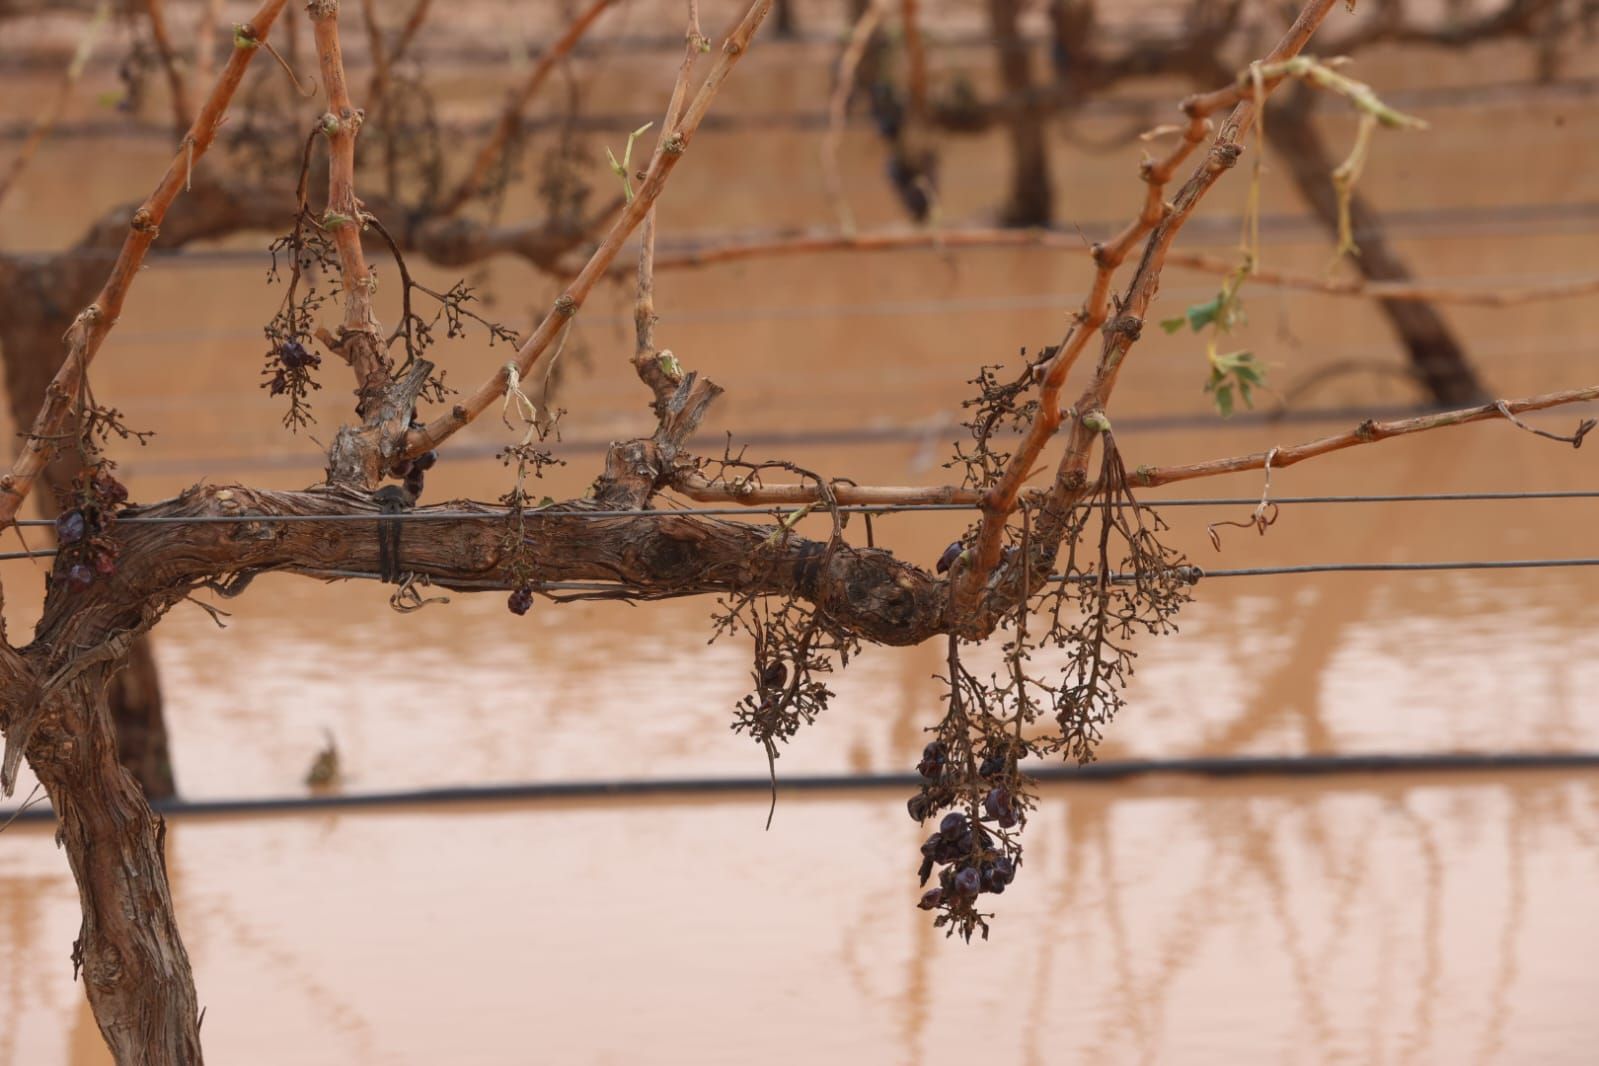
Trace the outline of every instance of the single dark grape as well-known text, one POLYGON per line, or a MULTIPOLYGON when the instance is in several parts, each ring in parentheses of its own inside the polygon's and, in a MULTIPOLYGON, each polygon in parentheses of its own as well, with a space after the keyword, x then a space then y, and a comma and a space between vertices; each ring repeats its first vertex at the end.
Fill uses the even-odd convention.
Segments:
POLYGON ((1009 856, 1002 856, 994 861, 993 868, 995 878, 1008 885, 1014 880, 1016 869, 1014 861, 1009 856))
POLYGON ((983 760, 979 767, 979 774, 987 779, 1004 774, 1006 761, 1004 756, 999 753, 989 753, 983 760))
POLYGON ((943 902, 943 890, 935 887, 925 892, 918 903, 919 908, 925 910, 932 910, 938 908, 943 902))
POLYGON ((424 478, 421 471, 413 468, 405 477, 403 483, 407 492, 415 499, 421 496, 424 486, 424 478))
POLYGON ((918 772, 926 779, 935 780, 942 775, 945 766, 946 752, 945 746, 941 742, 935 741, 925 747, 921 761, 917 765, 918 772))
POLYGON ((507 605, 509 610, 519 616, 527 614, 533 603, 533 595, 531 589, 525 586, 510 592, 507 605))
POLYGON ((936 565, 936 573, 943 574, 948 572, 957 560, 964 549, 963 545, 959 540, 950 544, 941 555, 936 565))
POLYGON ((761 674, 761 684, 767 688, 781 688, 786 684, 788 677, 788 669, 786 664, 780 660, 774 660, 765 667, 761 674))
POLYGON ((82 539, 86 530, 86 525, 83 513, 78 510, 71 510, 59 515, 55 522, 56 533, 58 541, 61 545, 70 545, 76 543, 82 539))
POLYGON ((955 889, 960 896, 970 899, 976 897, 982 889, 981 875, 976 868, 968 866, 961 869, 955 874, 954 883, 955 889))
POLYGON ((298 369, 320 366, 320 357, 297 340, 287 340, 280 345, 278 351, 278 359, 282 366, 289 369, 298 369))
POLYGON ((70 567, 67 572, 67 580, 75 587, 81 589, 89 587, 95 579, 94 571, 88 566, 81 562, 70 567))
POLYGON ((418 470, 426 471, 432 468, 436 464, 438 456, 436 451, 430 450, 418 456, 412 461, 418 470))
POLYGON ((991 818, 998 818, 1002 817, 1011 811, 1013 806, 1010 794, 1003 786, 996 786, 987 793, 984 802, 985 811, 991 818))
POLYGON ((405 478, 409 476, 415 467, 414 460, 402 459, 397 461, 392 465, 390 470, 391 476, 398 478, 405 478))
POLYGON ((965 814, 960 812, 949 812, 940 823, 940 832, 947 839, 956 839, 967 829, 967 818, 965 814))
POLYGON ((1018 824, 1019 819, 1014 799, 1003 786, 990 790, 984 801, 984 807, 987 814, 1001 828, 1011 828, 1018 824))

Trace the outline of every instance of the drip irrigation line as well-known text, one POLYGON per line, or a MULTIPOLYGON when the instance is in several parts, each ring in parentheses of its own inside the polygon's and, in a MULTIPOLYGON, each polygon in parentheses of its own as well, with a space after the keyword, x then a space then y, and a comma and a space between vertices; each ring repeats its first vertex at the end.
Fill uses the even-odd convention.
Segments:
MULTIPOLYGON (((289 514, 185 515, 161 516, 129 515, 118 519, 119 524, 144 525, 277 524, 343 522, 414 522, 470 520, 495 521, 509 516, 509 511, 440 510, 404 512, 392 515, 379 512, 359 512, 301 515, 289 514)), ((1269 498, 1276 505, 1315 505, 1599 499, 1599 490, 1551 490, 1547 491, 1508 491, 1286 496, 1269 498)), ((567 510, 526 510, 524 515, 542 520, 684 517, 787 516, 809 504, 783 504, 741 506, 567 510)), ((901 513, 968 511, 981 508, 979 503, 952 503, 851 504, 838 506, 839 513, 879 516, 901 513)), ((1259 496, 1180 498, 1141 501, 1143 508, 1249 506, 1260 503, 1259 496)), ((12 524, 25 527, 54 526, 54 519, 19 519, 12 524)), ((825 515, 827 510, 815 504, 816 515, 825 515)))
MULTIPOLYGON (((1519 771, 1599 770, 1599 752, 1519 753, 1447 753, 1244 756, 1112 760, 1076 766, 1029 767, 1027 773, 1043 784, 1108 784, 1149 777, 1194 776, 1217 779, 1322 777, 1345 775, 1440 774, 1519 771)), ((449 787, 350 794, 156 801, 150 806, 161 815, 232 815, 472 804, 495 802, 769 793, 771 782, 767 776, 559 781, 449 787)), ((915 773, 872 773, 779 776, 780 792, 818 793, 917 788, 926 782, 915 773)), ((56 814, 46 806, 22 810, 18 822, 53 822, 56 814)), ((0 811, 1 819, 15 811, 0 811)))

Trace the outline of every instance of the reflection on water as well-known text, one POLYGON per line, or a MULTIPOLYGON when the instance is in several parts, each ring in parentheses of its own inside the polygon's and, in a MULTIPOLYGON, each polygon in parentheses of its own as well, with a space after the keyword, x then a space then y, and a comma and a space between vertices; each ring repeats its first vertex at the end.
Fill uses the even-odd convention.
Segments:
MULTIPOLYGON (((767 834, 764 797, 498 807, 269 819, 177 819, 168 837, 174 893, 197 970, 211 1060, 229 1063, 782 1062, 1585 1063, 1595 1039, 1599 785, 1589 774, 1102 785, 1046 790, 1019 881, 999 900, 994 941, 970 948, 945 941, 912 906, 917 833, 895 793, 783 797, 767 834)), ((376 585, 263 578, 235 602, 226 632, 184 604, 158 630, 180 788, 193 796, 294 794, 326 727, 337 735, 351 789, 614 776, 760 773, 759 751, 727 729, 728 709, 747 688, 748 649, 735 641, 706 647, 708 602, 573 605, 512 619, 497 597, 471 597, 397 617, 376 585)), ((1104 756, 1302 752, 1599 749, 1599 582, 1594 571, 1204 580, 1175 637, 1143 643, 1128 709, 1109 731, 1104 756)), ((756 262, 659 279, 662 341, 729 390, 706 433, 926 430, 874 445, 795 446, 808 467, 866 482, 933 482, 974 367, 1056 339, 1087 275, 1086 257, 1016 251, 756 262)), ((257 389, 261 323, 278 300, 253 266, 149 269, 96 370, 96 391, 161 436, 123 460, 139 499, 234 475, 226 456, 271 461, 251 482, 297 488, 320 477, 313 444, 284 438, 276 405, 257 389)), ((1592 502, 1291 507, 1265 539, 1230 530, 1218 556, 1203 527, 1248 511, 1169 509, 1173 541, 1202 566, 1594 555, 1592 502)), ((1392 209, 1599 203, 1599 113, 1569 102, 1428 113, 1430 134, 1382 140, 1362 187, 1392 209), (1538 167, 1557 136, 1565 163, 1538 167)), ((77 898, 48 830, 14 825, 0 840, 0 1066, 104 1063, 105 1053, 69 967, 77 898)), ((1482 426, 1337 456, 1276 475, 1274 491, 1292 494, 1591 487, 1592 460, 1503 426, 1482 426)), ((779 772, 907 769, 939 705, 939 648, 868 649, 837 681, 835 706, 783 753, 779 772)), ((753 137, 705 133, 662 209, 666 235, 827 219, 808 140, 789 131, 753 137)), ((1447 310, 1502 395, 1594 381, 1599 300, 1499 311, 1447 310)), ((81 142, 47 145, 3 217, 6 247, 58 246, 77 234, 84 203, 109 204, 166 162, 157 144, 118 143, 118 167, 101 166, 81 142)), ((1376 313, 1359 303, 1260 292, 1239 345, 1263 353, 1279 381, 1342 359, 1398 359, 1376 313)), ((583 311, 562 396, 569 437, 602 441, 647 428, 637 384, 614 372, 631 349, 625 291, 605 289, 583 311)), ((1554 276, 1595 270, 1592 233, 1547 225, 1532 234, 1430 230, 1399 242, 1427 277, 1554 276)), ((1118 393, 1121 414, 1203 414, 1202 367, 1192 339, 1149 332, 1118 393)), ((1216 426, 1121 434, 1129 463, 1163 463, 1287 444, 1322 427, 1216 426)), ((1089 225, 1132 209, 1131 153, 1086 154, 1062 141, 1059 170, 1065 214, 1089 225)), ((943 201, 951 219, 979 217, 1005 182, 997 138, 950 144, 943 201)), ((1385 88, 1473 82, 1475 61, 1377 54, 1359 72, 1385 88)), ((967 516, 882 518, 876 533, 903 557, 932 563, 967 516)), ((495 499, 507 488, 500 465, 446 450, 428 496, 495 499)), ((850 135, 844 152, 863 225, 895 217, 872 139, 850 135)), ((480 277, 509 319, 548 302, 550 282, 498 263, 480 277)), ((1301 227, 1268 242, 1268 266, 1321 270, 1327 245, 1301 227)), ((41 582, 37 568, 4 563, 7 620, 25 634, 41 582)), ((1373 404, 1405 399, 1358 376, 1325 388, 1312 403, 1373 404)), ((593 107, 657 106, 643 82, 611 77, 594 84, 593 107)), ((782 66, 729 105, 786 108, 795 90, 782 66)), ((497 359, 476 343, 445 351, 453 383, 473 380, 497 359)), ((1159 314, 1213 293, 1214 280, 1172 275, 1159 314)), ((1251 475, 1165 490, 1165 496, 1258 494, 1251 475)), ((587 453, 551 477, 552 494, 581 493, 596 461, 587 453)), ((322 437, 349 397, 333 386, 318 395, 322 437)), ((1279 175, 1267 169, 1268 211, 1297 210, 1279 175)), ((1218 190, 1215 213, 1238 210, 1243 184, 1218 190)), ((489 418, 464 443, 490 445, 505 434, 489 418)), ((412 264, 445 288, 455 277, 412 264)))
MULTIPOLYGON (((1472 776, 1430 785, 1350 778, 1316 782, 1050 788, 1031 835, 1025 874, 1005 896, 992 941, 973 948, 943 939, 910 905, 916 832, 891 793, 786 800, 769 835, 760 798, 637 804, 596 803, 283 819, 181 820, 171 827, 172 873, 207 1010, 208 1051, 217 1062, 430 1063, 709 1061, 962 1062, 981 1052, 1008 1062, 1573 1063, 1588 1061, 1599 927, 1589 903, 1599 866, 1599 784, 1563 776, 1524 775, 1508 781, 1472 776)), ((76 906, 46 829, 11 829, 0 861, 6 938, 27 962, 0 979, 1 1061, 96 1063, 104 1056, 71 1035, 84 1017, 64 949, 76 906)))

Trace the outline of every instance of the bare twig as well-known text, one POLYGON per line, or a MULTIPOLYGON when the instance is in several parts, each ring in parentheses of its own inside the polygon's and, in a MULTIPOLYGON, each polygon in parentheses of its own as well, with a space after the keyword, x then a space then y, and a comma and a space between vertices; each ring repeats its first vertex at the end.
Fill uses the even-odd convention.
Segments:
MULTIPOLYGON (((1105 331, 1099 368, 1075 409, 1081 417, 1099 409, 1107 402, 1127 350, 1137 338, 1149 303, 1153 300, 1170 245, 1202 197, 1235 162, 1241 150, 1240 139, 1256 119, 1255 92, 1265 95, 1279 79, 1264 78, 1255 86, 1248 78, 1222 89, 1189 97, 1181 107, 1188 120, 1181 143, 1159 162, 1147 161, 1141 171, 1146 187, 1145 205, 1137 218, 1110 244, 1096 244, 1092 251, 1097 270, 1086 303, 1069 335, 1043 372, 1037 412, 999 480, 984 497, 982 517, 971 563, 956 575, 957 604, 972 605, 1000 559, 1006 522, 1045 445, 1061 423, 1059 392, 1077 356, 1107 320, 1110 288, 1114 272, 1138 240, 1148 237, 1139 265, 1118 305, 1116 319, 1105 331), (1176 169, 1207 133, 1209 116, 1228 106, 1234 107, 1207 156, 1169 206, 1164 199, 1164 187, 1176 169)), ((1338 0, 1309 0, 1265 62, 1277 64, 1298 54, 1338 0)), ((1088 451, 1099 431, 1079 416, 1057 479, 1057 498, 1081 486, 1088 451)))
POLYGON ((339 254, 345 312, 340 331, 332 347, 353 368, 362 411, 388 381, 388 366, 373 305, 375 278, 364 258, 360 235, 364 224, 364 212, 355 192, 355 142, 365 118, 350 99, 338 29, 338 0, 311 0, 307 7, 312 23, 329 110, 321 119, 321 128, 329 143, 329 179, 327 206, 319 224, 330 233, 339 254))
MULTIPOLYGON (((1462 409, 1385 422, 1368 420, 1347 432, 1292 446, 1272 448, 1267 451, 1191 464, 1161 467, 1140 467, 1128 476, 1134 485, 1149 487, 1206 477, 1264 468, 1269 458, 1272 469, 1279 469, 1338 450, 1420 432, 1476 422, 1504 418, 1521 425, 1515 415, 1569 404, 1599 400, 1599 385, 1507 401, 1500 401, 1462 409)), ((1552 437, 1569 443, 1572 437, 1552 437)))
MULTIPOLYGON (((632 231, 638 226, 658 198, 672 170, 681 159, 731 69, 748 48, 751 39, 771 7, 772 0, 755 0, 722 46, 722 50, 664 150, 651 164, 636 194, 576 278, 555 301, 554 313, 547 315, 517 354, 517 367, 522 379, 527 379, 535 365, 606 272, 632 231)), ((505 393, 507 377, 502 367, 464 401, 408 435, 404 455, 409 458, 433 448, 478 417, 505 393)))
MULTIPOLYGON (((642 222, 637 278, 637 297, 635 307, 636 342, 633 363, 636 373, 653 391, 657 410, 663 410, 682 378, 681 370, 674 365, 664 365, 655 348, 654 329, 657 318, 654 307, 654 276, 656 209, 652 206, 642 222)), ((692 71, 698 56, 710 48, 699 25, 698 0, 689 0, 684 56, 669 101, 651 162, 652 167, 665 151, 681 121, 692 71)))
POLYGON ((205 154, 215 136, 222 117, 257 49, 257 42, 264 39, 288 0, 265 0, 249 22, 236 29, 234 51, 157 188, 133 214, 128 235, 108 279, 93 303, 78 315, 66 337, 68 353, 50 386, 28 437, 8 474, 0 478, 0 530, 11 523, 38 476, 53 456, 88 367, 119 316, 127 294, 169 208, 184 187, 192 164, 205 154))
MULTIPOLYGON (((1076 250, 1084 243, 1079 235, 1044 229, 946 229, 937 231, 898 228, 847 233, 839 230, 817 229, 722 240, 657 254, 654 269, 661 271, 697 268, 756 259, 843 252, 880 252, 1010 247, 1076 250)), ((1599 294, 1599 275, 1518 287, 1454 284, 1446 281, 1374 282, 1358 278, 1346 280, 1255 267, 1249 275, 1250 283, 1349 298, 1445 303, 1491 308, 1499 308, 1599 294)), ((1238 262, 1213 255, 1172 250, 1167 253, 1165 265, 1225 277, 1238 272, 1238 262)))

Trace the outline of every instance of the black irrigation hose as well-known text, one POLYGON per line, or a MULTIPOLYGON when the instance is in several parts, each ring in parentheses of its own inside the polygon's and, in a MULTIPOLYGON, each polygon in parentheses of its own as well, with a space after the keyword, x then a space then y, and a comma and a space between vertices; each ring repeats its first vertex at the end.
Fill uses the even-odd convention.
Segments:
MULTIPOLYGON (((1049 784, 1105 784, 1150 777, 1193 776, 1216 779, 1322 777, 1340 775, 1435 774, 1498 771, 1599 770, 1599 751, 1587 752, 1355 754, 1294 756, 1245 756, 1115 760, 1076 766, 1033 767, 1029 771, 1036 781, 1049 784)), ((564 781, 468 786, 353 794, 154 802, 151 808, 163 815, 232 815, 380 809, 404 806, 438 806, 510 801, 542 801, 663 796, 705 796, 769 792, 772 784, 767 776, 564 781)), ((913 773, 795 775, 778 778, 779 792, 821 793, 875 789, 915 789, 924 779, 913 773)), ((0 812, 0 825, 13 816, 20 822, 54 821, 54 811, 39 805, 20 812, 0 812)))

